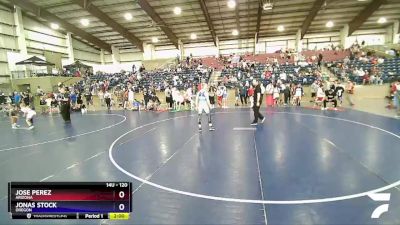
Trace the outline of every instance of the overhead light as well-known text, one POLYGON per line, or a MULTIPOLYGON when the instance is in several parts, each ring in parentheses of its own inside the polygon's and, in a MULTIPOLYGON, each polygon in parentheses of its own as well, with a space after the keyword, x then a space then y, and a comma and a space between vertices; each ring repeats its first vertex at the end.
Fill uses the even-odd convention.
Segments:
POLYGON ((129 21, 133 19, 133 17, 131 13, 125 13, 124 18, 129 21))
POLYGON ((59 29, 59 25, 55 23, 51 23, 50 26, 52 29, 57 30, 59 29))
POLYGON ((328 21, 326 24, 327 29, 328 28, 332 28, 334 26, 334 22, 332 21, 328 21))
POLYGON ((194 40, 197 39, 197 35, 194 33, 192 33, 190 37, 193 41, 194 40))
POLYGON ((231 7, 231 9, 236 7, 236 1, 234 0, 228 0, 227 4, 230 9, 231 7))
POLYGON ((369 1, 367 0, 358 0, 356 1, 362 2, 369 1))
POLYGON ((153 43, 157 43, 159 41, 157 37, 153 37, 152 40, 153 43))
POLYGON ((263 9, 266 10, 272 10, 273 8, 273 3, 268 2, 264 4, 263 5, 263 9))
POLYGON ((380 17, 378 21, 378 23, 382 24, 387 22, 387 19, 384 17, 380 17))
POLYGON ((174 14, 179 15, 180 15, 182 11, 180 7, 175 7, 174 10, 174 14))
POLYGON ((83 26, 89 26, 89 22, 90 23, 88 19, 81 19, 80 22, 83 26))
POLYGON ((239 33, 237 29, 235 29, 232 31, 232 35, 237 36, 239 33))
POLYGON ((285 27, 281 25, 279 25, 277 29, 280 33, 281 32, 285 30, 285 27))

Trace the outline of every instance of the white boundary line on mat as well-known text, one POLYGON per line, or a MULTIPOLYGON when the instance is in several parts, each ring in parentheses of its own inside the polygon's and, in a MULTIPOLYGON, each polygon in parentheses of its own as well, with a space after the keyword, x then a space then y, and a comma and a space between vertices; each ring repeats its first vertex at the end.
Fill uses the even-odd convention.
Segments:
POLYGON ((45 141, 33 144, 26 145, 8 148, 2 149, 1 148, 0 152, 12 151, 13 150, 42 145, 50 143, 52 143, 65 140, 82 136, 99 132, 119 125, 126 121, 127 117, 122 115, 116 114, 88 114, 84 116, 105 116, 103 115, 110 116, 117 116, 123 118, 123 120, 115 124, 110 125, 106 127, 102 128, 92 131, 87 132, 80 134, 75 135, 57 139, 45 141))

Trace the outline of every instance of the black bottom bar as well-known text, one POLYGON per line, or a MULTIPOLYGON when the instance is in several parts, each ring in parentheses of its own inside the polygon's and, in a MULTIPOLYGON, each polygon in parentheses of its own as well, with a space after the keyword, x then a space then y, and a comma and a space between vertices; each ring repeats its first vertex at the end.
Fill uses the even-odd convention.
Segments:
POLYGON ((109 214, 107 213, 54 213, 50 214, 38 213, 13 213, 12 215, 12 219, 95 219, 109 219, 109 214))
POLYGON ((13 213, 12 215, 12 219, 78 219, 77 213, 62 213, 52 214, 34 213, 13 213))

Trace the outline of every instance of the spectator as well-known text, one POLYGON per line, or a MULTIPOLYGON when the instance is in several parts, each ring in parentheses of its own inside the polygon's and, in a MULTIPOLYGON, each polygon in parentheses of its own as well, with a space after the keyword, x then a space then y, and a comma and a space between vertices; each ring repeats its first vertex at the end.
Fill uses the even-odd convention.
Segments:
POLYGON ((164 92, 165 93, 166 101, 168 108, 168 109, 172 109, 173 105, 172 94, 171 90, 169 86, 168 85, 164 92))
POLYGON ((44 93, 40 86, 38 86, 37 89, 36 93, 38 97, 39 96, 43 96, 44 93))

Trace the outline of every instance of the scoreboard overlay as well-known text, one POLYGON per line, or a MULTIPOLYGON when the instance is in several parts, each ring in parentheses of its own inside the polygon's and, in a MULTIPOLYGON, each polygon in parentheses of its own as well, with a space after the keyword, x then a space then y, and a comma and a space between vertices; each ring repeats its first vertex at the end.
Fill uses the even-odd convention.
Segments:
POLYGON ((132 183, 128 182, 8 182, 8 211, 13 219, 129 219, 129 215, 132 210, 132 183))

